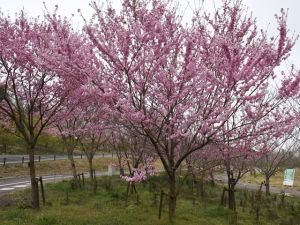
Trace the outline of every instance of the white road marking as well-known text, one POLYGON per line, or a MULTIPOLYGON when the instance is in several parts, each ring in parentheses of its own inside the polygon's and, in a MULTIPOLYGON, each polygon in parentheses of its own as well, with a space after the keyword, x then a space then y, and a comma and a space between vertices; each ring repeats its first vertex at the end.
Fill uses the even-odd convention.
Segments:
POLYGON ((9 186, 21 184, 28 183, 27 181, 23 181, 23 182, 12 183, 1 185, 0 186, 1 187, 5 186, 9 186))
POLYGON ((13 190, 16 188, 1 188, 0 191, 3 190, 1 191, 13 190))
POLYGON ((27 185, 17 185, 11 187, 17 188, 21 188, 29 186, 29 184, 25 184, 27 185))

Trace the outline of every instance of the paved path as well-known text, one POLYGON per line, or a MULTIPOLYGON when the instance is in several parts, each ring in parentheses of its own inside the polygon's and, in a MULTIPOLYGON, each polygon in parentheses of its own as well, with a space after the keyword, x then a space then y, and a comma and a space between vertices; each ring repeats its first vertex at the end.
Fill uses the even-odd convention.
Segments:
MULTIPOLYGON (((299 197, 300 199, 300 191, 292 189, 288 188, 290 187, 283 188, 285 189, 270 186, 270 193, 273 194, 280 194, 285 193, 286 196, 292 196, 299 197)), ((244 189, 255 190, 259 190, 260 186, 259 184, 249 182, 239 181, 236 186, 236 188, 241 189, 246 188, 244 189)), ((224 177, 222 175, 217 177, 219 181, 225 185, 227 185, 227 179, 224 179, 224 177)), ((262 187, 262 193, 264 194, 266 189, 265 188, 264 184, 262 187)))

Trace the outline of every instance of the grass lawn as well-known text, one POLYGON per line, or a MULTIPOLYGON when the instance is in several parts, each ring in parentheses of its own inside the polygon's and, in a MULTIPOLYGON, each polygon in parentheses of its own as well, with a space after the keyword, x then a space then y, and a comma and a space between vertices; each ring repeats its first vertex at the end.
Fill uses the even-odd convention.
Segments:
POLYGON ((243 225, 252 224, 262 224, 269 225, 277 224, 282 225, 299 224, 300 212, 300 202, 298 198, 283 197, 274 195, 270 197, 258 196, 256 192, 252 192, 247 190, 237 190, 236 195, 236 212, 230 210, 224 206, 219 205, 222 191, 222 186, 212 187, 204 182, 203 191, 196 193, 196 188, 192 188, 191 184, 193 183, 191 179, 187 179, 177 202, 176 217, 171 223, 168 218, 168 201, 167 197, 163 197, 162 217, 159 221, 158 216, 160 193, 162 189, 168 192, 168 182, 165 174, 161 174, 153 177, 147 182, 136 184, 137 193, 129 191, 129 196, 126 195, 127 183, 118 177, 99 177, 96 182, 86 179, 85 188, 74 190, 70 180, 45 185, 46 199, 46 205, 41 204, 40 210, 32 210, 30 204, 30 190, 28 189, 8 195, 0 197, 0 212, 1 224, 17 225, 24 224, 36 225, 71 224, 84 224, 127 225, 161 225, 165 224, 182 225, 186 224, 189 225, 239 224, 243 225))

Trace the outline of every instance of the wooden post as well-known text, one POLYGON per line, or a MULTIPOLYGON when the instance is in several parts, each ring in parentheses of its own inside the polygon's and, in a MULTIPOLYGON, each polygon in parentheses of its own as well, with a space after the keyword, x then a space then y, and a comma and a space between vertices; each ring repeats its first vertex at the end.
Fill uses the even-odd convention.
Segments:
POLYGON ((159 212, 158 219, 160 219, 161 218, 162 204, 164 192, 165 191, 161 190, 160 203, 159 208, 159 212))
POLYGON ((262 183, 261 181, 260 190, 259 188, 259 193, 261 193, 262 185, 266 183, 265 182, 264 180, 262 183))
POLYGON ((130 182, 127 182, 126 196, 126 201, 127 203, 129 192, 130 182))
POLYGON ((81 188, 81 183, 80 174, 77 175, 79 179, 79 188, 81 188))
POLYGON ((258 193, 258 200, 261 201, 261 197, 262 193, 261 194, 262 186, 264 183, 265 185, 265 181, 263 181, 262 183, 261 181, 260 187, 258 193))
POLYGON ((168 196, 169 194, 169 218, 173 218, 172 211, 172 197, 169 192, 168 196))
POLYGON ((223 190, 221 198, 221 203, 220 201, 221 205, 224 205, 224 201, 225 191, 227 191, 226 187, 224 187, 223 190))
POLYGON ((42 177, 40 177, 39 180, 40 180, 41 188, 43 203, 44 206, 45 204, 45 197, 43 183, 42 177))
POLYGON ((66 192, 66 205, 70 204, 69 203, 69 195, 67 190, 66 192))
POLYGON ((84 188, 84 173, 82 173, 82 178, 83 186, 84 188))
POLYGON ((40 178, 36 178, 37 183, 40 182, 41 189, 43 202, 43 205, 45 205, 45 199, 44 190, 43 186, 42 177, 38 177, 40 178))

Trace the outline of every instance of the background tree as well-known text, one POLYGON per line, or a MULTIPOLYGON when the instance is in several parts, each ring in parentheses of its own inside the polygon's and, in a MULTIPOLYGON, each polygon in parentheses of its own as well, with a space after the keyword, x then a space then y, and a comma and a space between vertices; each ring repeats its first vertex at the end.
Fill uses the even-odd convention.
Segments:
POLYGON ((267 141, 268 147, 269 152, 262 157, 256 165, 259 172, 265 176, 266 196, 270 195, 270 178, 276 174, 276 173, 281 172, 288 168, 293 168, 299 164, 298 159, 299 149, 299 145, 298 140, 294 138, 292 134, 287 134, 280 138, 272 137, 267 141))
MULTIPOLYGON (((92 180, 94 178, 93 173, 93 159, 95 154, 106 146, 106 144, 110 137, 111 127, 109 126, 106 118, 107 116, 104 109, 105 106, 101 106, 101 101, 97 102, 89 102, 88 100, 88 104, 85 108, 84 105, 81 113, 84 115, 83 120, 86 122, 85 129, 82 130, 82 137, 78 140, 82 150, 88 159, 89 165, 90 176, 92 180)), ((92 97, 88 99, 93 99, 92 97)))
MULTIPOLYGON (((65 115, 64 118, 56 122, 55 125, 58 131, 59 136, 60 136, 67 151, 69 162, 70 160, 72 174, 73 174, 74 185, 75 189, 80 187, 79 181, 77 177, 77 172, 74 157, 74 152, 77 146, 79 148, 79 144, 85 133, 88 123, 84 118, 84 115, 79 106, 79 104, 77 104, 73 101, 67 101, 64 108, 65 115)), ((77 103, 81 101, 79 100, 77 103)))
POLYGON ((9 146, 11 146, 15 144, 15 141, 18 137, 14 133, 13 128, 9 122, 10 121, 3 122, 5 121, 1 121, 0 126, 0 144, 2 148, 3 153, 6 154, 8 150, 9 146))
MULTIPOLYGON (((152 146, 149 142, 147 138, 142 136, 138 136, 129 128, 125 126, 119 125, 121 126, 115 126, 111 133, 111 137, 108 141, 108 143, 117 155, 119 161, 120 171, 120 175, 126 179, 133 178, 139 167, 144 166, 147 168, 146 164, 146 158, 157 158, 153 154, 153 150, 151 150, 152 146), (129 177, 125 176, 124 171, 124 167, 128 169, 129 173, 129 177)), ((140 177, 136 180, 140 181, 140 177)))

